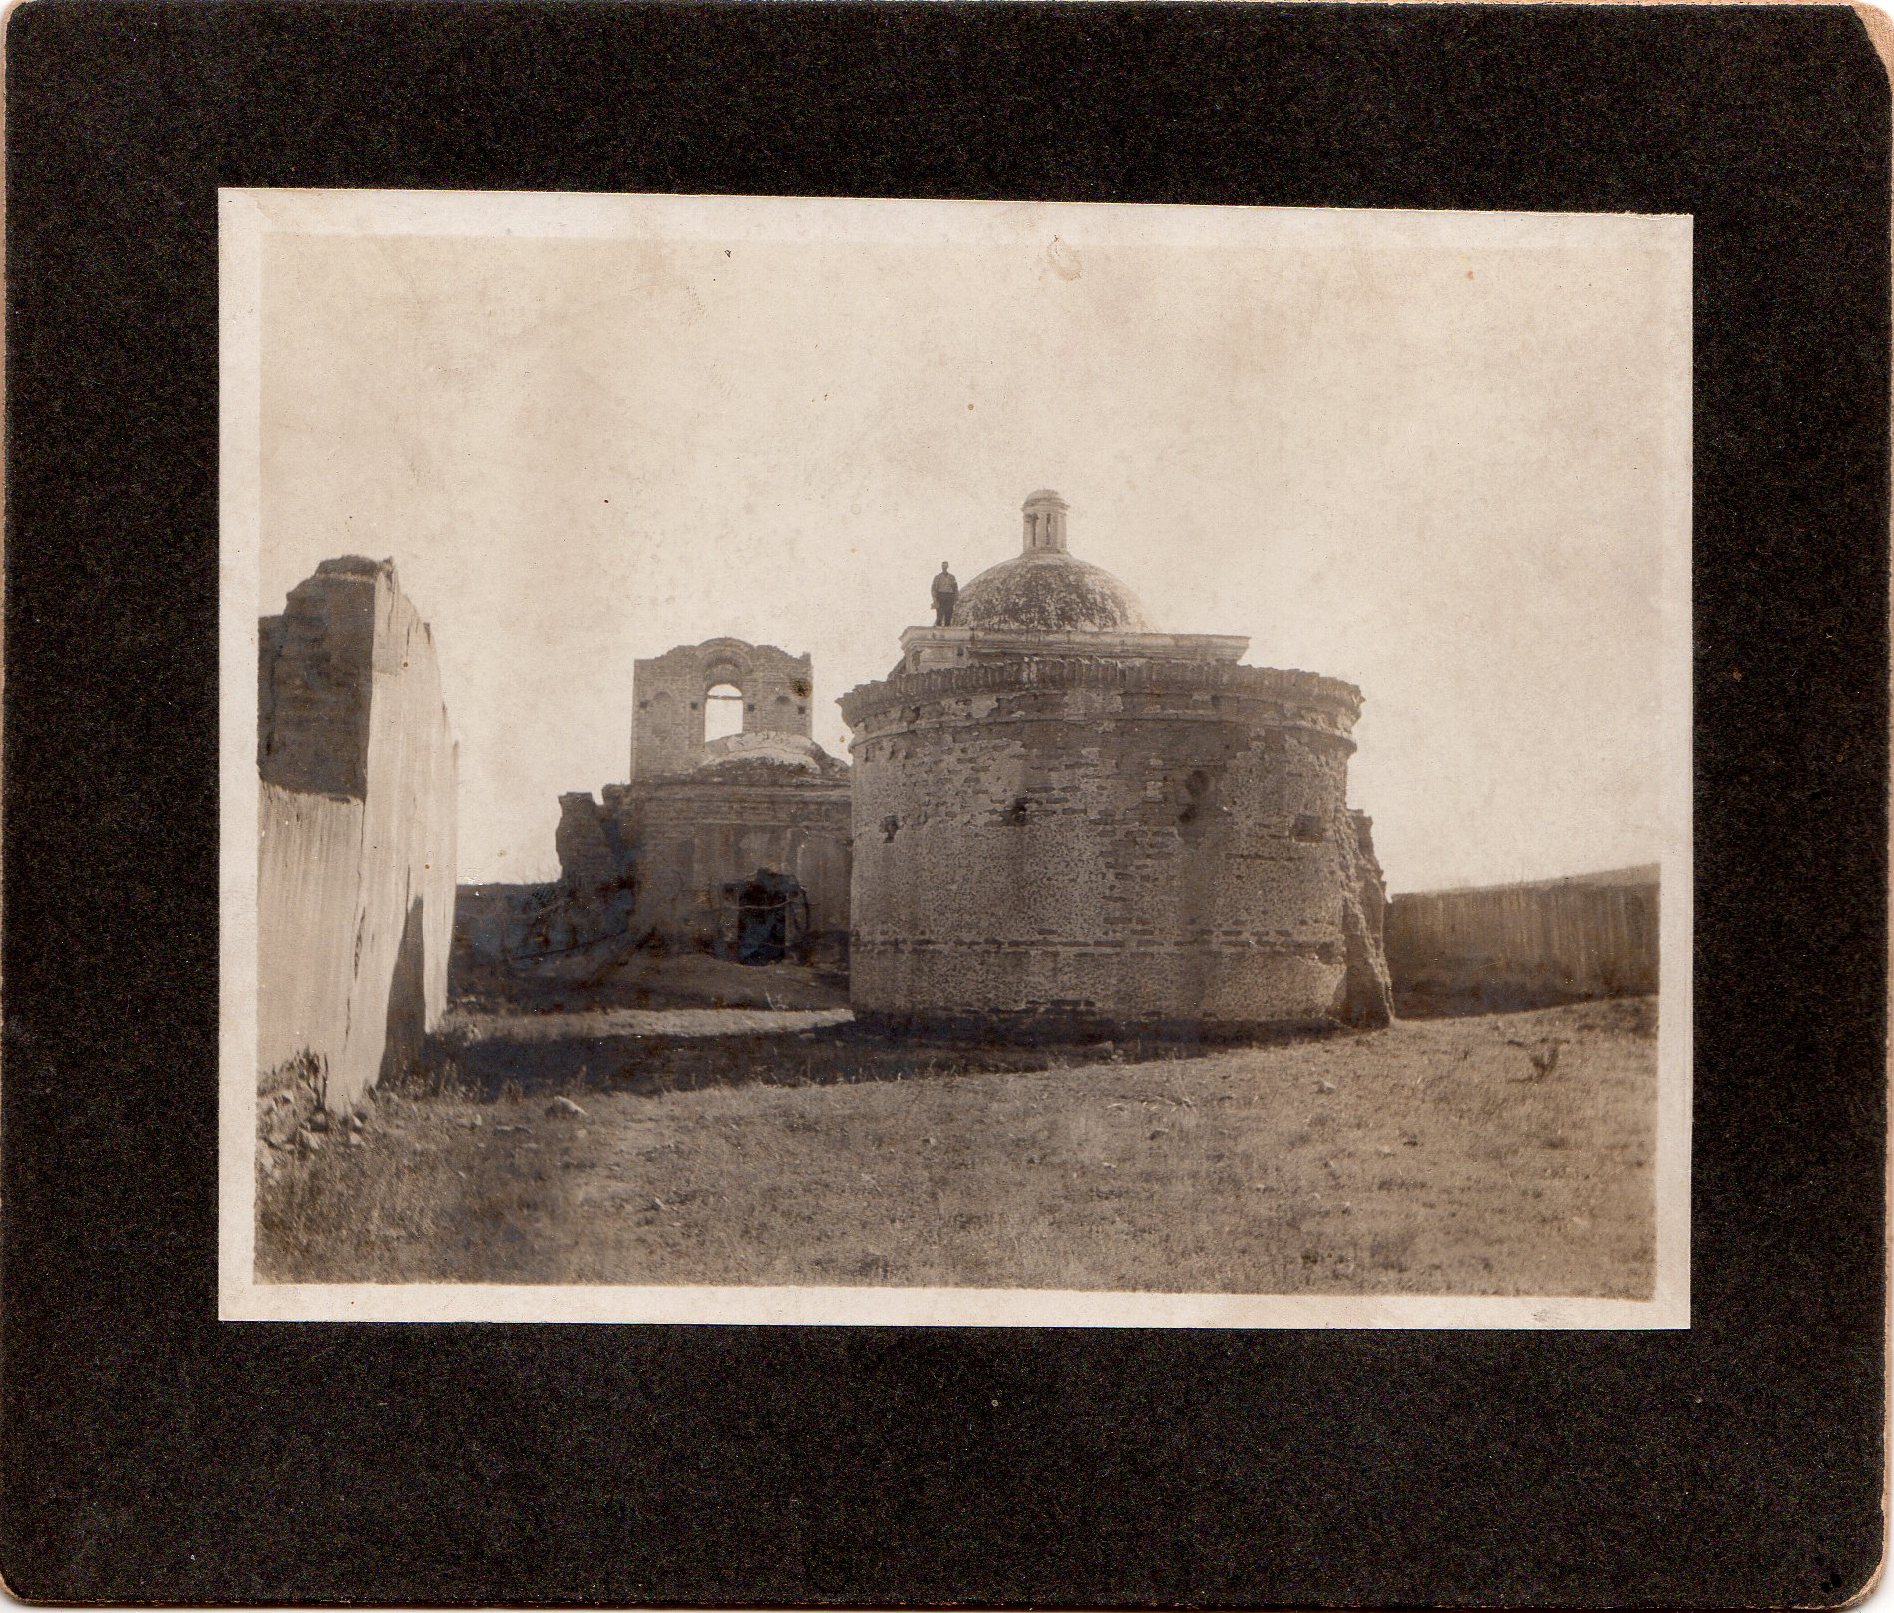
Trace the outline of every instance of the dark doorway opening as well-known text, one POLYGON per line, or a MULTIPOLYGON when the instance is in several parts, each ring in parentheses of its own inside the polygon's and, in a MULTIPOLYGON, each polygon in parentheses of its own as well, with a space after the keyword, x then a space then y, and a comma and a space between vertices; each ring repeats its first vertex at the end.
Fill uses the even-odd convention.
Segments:
POLYGON ((722 888, 734 907, 734 951, 738 962, 747 965, 768 965, 806 950, 808 923, 808 897, 794 877, 760 868, 749 880, 728 883, 722 888))

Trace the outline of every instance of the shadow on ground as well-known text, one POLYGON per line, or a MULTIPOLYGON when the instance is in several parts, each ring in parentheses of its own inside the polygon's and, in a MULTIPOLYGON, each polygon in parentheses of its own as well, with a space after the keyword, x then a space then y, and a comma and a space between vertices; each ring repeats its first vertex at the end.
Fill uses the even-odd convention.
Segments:
POLYGON ((1451 984, 1423 980, 1396 990, 1394 1006, 1397 1019, 1432 1019, 1520 1013, 1619 999, 1620 994, 1596 991, 1577 991, 1539 983, 1492 980, 1473 985, 1451 984))
POLYGON ((455 1006, 468 1010, 494 1012, 573 1012, 599 1008, 650 1010, 699 1007, 792 1011, 847 1007, 847 975, 792 962, 757 968, 699 953, 668 954, 652 948, 624 948, 616 952, 552 959, 539 964, 515 966, 456 957, 450 994, 455 1006))
POLYGON ((985 1045, 959 1040, 895 1036, 850 1022, 801 1029, 675 1036, 660 1034, 546 1036, 527 1026, 510 1035, 501 1023, 470 1039, 451 1030, 434 1041, 421 1081, 441 1089, 461 1089, 488 1102, 503 1095, 602 1089, 645 1095, 748 1085, 800 1086, 921 1080, 969 1073, 1039 1071, 1069 1066, 1193 1058, 1221 1050, 1214 1045, 1173 1040, 985 1045))
MULTIPOLYGON (((1179 1028, 1107 1039, 1070 1027, 1048 1027, 1040 1037, 995 1043, 962 1029, 876 1026, 848 1019, 846 979, 792 963, 754 969, 702 955, 632 951, 608 964, 532 973, 495 968, 483 973, 464 967, 453 986, 454 1009, 409 1083, 424 1090, 457 1091, 487 1102, 502 1096, 603 1089, 646 1095, 717 1087, 826 1085, 917 1080, 971 1073, 1042 1071, 1067 1066, 1197 1058, 1220 1048, 1179 1028)), ((1247 1039, 1285 1044, 1337 1033, 1304 1027, 1247 1039)))

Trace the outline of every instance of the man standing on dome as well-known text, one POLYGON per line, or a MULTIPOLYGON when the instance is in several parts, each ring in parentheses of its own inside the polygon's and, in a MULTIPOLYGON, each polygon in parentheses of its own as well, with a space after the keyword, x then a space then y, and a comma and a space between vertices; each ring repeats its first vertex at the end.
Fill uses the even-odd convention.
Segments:
POLYGON ((958 590, 957 581, 949 569, 948 562, 942 561, 940 572, 932 579, 931 593, 935 611, 935 627, 951 626, 953 609, 958 590))

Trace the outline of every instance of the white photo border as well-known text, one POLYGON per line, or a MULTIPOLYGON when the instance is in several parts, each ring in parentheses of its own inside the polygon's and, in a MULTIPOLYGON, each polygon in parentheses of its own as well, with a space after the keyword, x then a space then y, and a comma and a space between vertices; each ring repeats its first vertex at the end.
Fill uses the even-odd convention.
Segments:
POLYGON ((228 188, 219 191, 220 425, 220 737, 219 1318, 228 1321, 510 1322, 932 1326, 1642 1330, 1689 1327, 1692 985, 1691 304, 1692 219, 1685 215, 1568 214, 565 193, 228 188), (1040 240, 1049 228, 1068 242, 1124 238, 1171 245, 1277 243, 1308 230, 1404 244, 1553 245, 1582 229, 1639 232, 1673 264, 1666 286, 1685 345, 1664 410, 1671 441, 1663 512, 1663 800, 1669 835, 1661 860, 1655 1286, 1649 1300, 1431 1295, 1256 1295, 953 1288, 261 1283, 254 1279, 257 989, 257 679, 261 489, 261 283, 264 238, 272 233, 597 239, 1040 240))

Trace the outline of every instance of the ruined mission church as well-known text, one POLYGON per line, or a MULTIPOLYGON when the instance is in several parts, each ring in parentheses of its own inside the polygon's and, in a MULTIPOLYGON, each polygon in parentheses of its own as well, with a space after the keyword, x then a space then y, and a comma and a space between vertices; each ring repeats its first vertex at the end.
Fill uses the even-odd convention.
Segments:
POLYGON ((1021 551, 938 602, 937 625, 907 628, 893 671, 842 696, 852 767, 813 741, 809 657, 721 637, 635 663, 630 779, 600 793, 562 796, 558 843, 564 889, 602 925, 642 942, 714 948, 749 962, 846 950, 856 1016, 917 1027, 1064 1033, 1170 1027, 1211 1036, 1321 1020, 1382 1024, 1391 1010, 1382 934, 1385 893, 1365 817, 1347 808, 1347 768, 1362 695, 1348 683, 1310 673, 1245 666, 1246 638, 1163 633, 1120 580, 1069 553, 1066 501, 1046 490, 1025 500, 1021 551))

